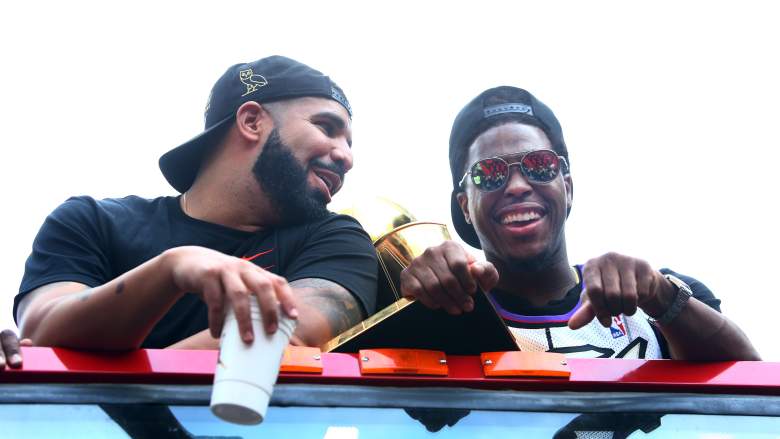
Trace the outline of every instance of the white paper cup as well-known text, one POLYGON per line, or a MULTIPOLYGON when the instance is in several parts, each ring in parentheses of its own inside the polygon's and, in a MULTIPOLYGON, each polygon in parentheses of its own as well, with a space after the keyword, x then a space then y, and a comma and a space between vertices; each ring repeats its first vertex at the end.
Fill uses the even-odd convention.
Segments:
POLYGON ((232 309, 227 312, 221 336, 219 361, 216 368, 210 406, 214 415, 226 421, 246 425, 258 424, 263 421, 278 374, 283 354, 296 325, 296 320, 288 318, 280 308, 278 330, 272 335, 267 335, 263 326, 256 298, 250 298, 253 331, 255 336, 253 343, 247 345, 241 340, 235 315, 232 309))

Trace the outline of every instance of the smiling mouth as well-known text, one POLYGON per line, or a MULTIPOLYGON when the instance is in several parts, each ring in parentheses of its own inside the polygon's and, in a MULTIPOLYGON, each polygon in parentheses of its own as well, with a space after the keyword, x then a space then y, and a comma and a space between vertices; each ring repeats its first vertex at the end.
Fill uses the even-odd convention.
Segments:
POLYGON ((499 223, 503 225, 516 226, 523 226, 534 222, 540 219, 544 216, 543 212, 533 210, 533 211, 518 212, 514 212, 508 213, 500 217, 499 223))
POLYGON ((331 196, 339 189, 341 182, 341 178, 336 174, 326 170, 320 169, 314 169, 313 173, 323 182, 329 193, 328 195, 331 196))

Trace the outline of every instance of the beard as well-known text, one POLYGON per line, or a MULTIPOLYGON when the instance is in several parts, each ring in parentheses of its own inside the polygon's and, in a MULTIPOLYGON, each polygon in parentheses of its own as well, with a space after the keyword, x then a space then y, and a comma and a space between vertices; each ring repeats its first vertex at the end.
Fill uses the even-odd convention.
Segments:
MULTIPOLYGON (((282 141, 277 130, 275 128, 269 136, 260 154, 253 167, 253 173, 255 178, 276 208, 281 222, 285 224, 299 224, 325 218, 329 213, 326 207, 327 201, 323 194, 309 186, 307 169, 303 167, 294 156, 289 146, 282 141)), ((317 164, 333 171, 334 165, 317 164)), ((338 173, 343 177, 343 171, 338 173)))

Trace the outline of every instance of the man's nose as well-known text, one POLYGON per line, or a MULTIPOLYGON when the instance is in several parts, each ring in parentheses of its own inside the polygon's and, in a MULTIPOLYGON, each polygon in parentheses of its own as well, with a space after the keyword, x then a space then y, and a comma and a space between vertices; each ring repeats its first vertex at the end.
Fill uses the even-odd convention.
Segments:
POLYGON ((353 165, 353 157, 351 148, 345 139, 340 139, 331 151, 331 158, 335 163, 340 163, 345 173, 351 169, 353 165))
POLYGON ((517 166, 511 166, 508 171, 507 182, 504 191, 505 195, 521 196, 532 191, 532 187, 517 166))

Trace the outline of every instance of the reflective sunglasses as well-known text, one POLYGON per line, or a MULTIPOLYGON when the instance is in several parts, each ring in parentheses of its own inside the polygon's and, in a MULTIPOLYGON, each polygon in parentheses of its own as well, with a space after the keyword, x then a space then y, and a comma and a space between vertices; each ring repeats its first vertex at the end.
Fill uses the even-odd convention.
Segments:
POLYGON ((568 173, 568 164, 565 158, 552 150, 542 149, 516 154, 512 154, 482 159, 472 165, 459 182, 459 187, 464 190, 467 176, 478 190, 485 192, 495 191, 503 187, 508 180, 510 167, 516 165, 520 167, 521 172, 530 184, 546 184, 552 182, 561 172, 568 173), (510 164, 508 159, 513 159, 510 164))

